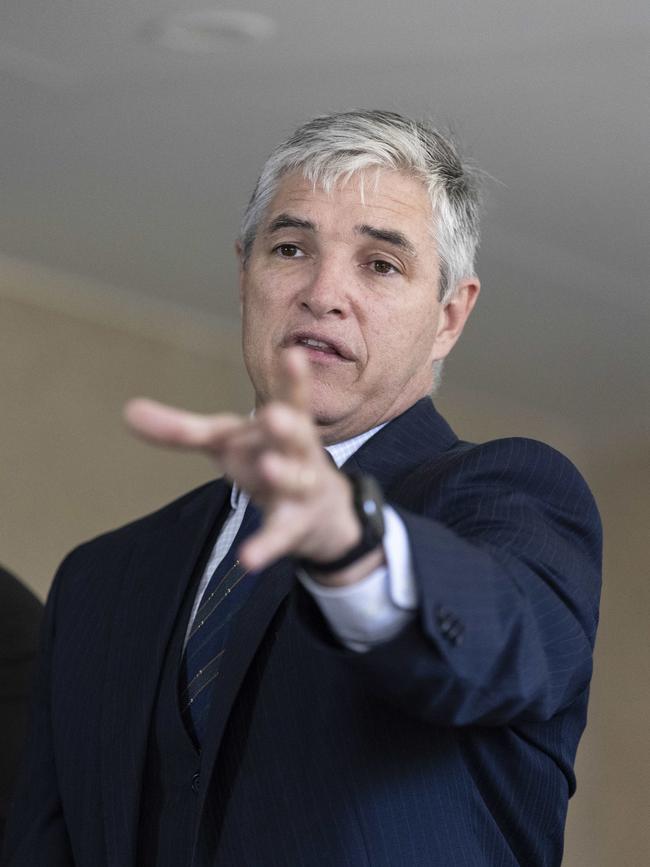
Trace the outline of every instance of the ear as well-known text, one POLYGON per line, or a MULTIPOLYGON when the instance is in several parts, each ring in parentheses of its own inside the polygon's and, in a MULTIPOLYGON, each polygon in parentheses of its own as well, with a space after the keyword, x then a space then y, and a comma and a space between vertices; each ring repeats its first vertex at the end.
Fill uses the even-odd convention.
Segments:
POLYGON ((451 350, 460 336, 467 320, 474 307, 480 291, 480 283, 477 277, 472 277, 460 282, 456 287, 452 295, 441 306, 436 335, 431 361, 436 361, 445 358, 451 350))

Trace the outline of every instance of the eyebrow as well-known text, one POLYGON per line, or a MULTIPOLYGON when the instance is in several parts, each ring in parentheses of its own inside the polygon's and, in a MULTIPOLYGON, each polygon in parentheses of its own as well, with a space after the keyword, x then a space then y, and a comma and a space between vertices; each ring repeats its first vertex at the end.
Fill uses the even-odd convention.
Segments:
MULTIPOLYGON (((390 229, 383 229, 366 224, 355 226, 355 232, 392 245, 404 251, 413 258, 417 258, 417 252, 414 246, 401 231, 390 229)), ((312 221, 299 218, 286 213, 282 213, 271 221, 265 232, 266 236, 278 231, 289 228, 317 232, 317 227, 312 221)))
POLYGON ((354 228, 357 233, 368 236, 376 240, 388 243, 399 248, 414 258, 418 255, 415 248, 403 233, 397 230, 386 229, 382 229, 365 224, 354 228))
POLYGON ((272 220, 264 233, 269 235, 277 231, 288 228, 292 228, 311 231, 316 231, 316 227, 314 223, 308 220, 298 218, 286 213, 282 213, 272 220))

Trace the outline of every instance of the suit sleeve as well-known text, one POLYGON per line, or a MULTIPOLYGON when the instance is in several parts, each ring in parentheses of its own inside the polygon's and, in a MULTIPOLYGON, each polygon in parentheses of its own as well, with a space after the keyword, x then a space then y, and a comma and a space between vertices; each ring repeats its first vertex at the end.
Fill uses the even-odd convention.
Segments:
POLYGON ((441 466, 421 467, 388 492, 408 531, 419 598, 418 617, 391 640, 361 655, 349 654, 348 665, 369 690, 412 714, 440 725, 499 725, 520 721, 545 721, 573 702, 589 686, 600 586, 601 533, 598 513, 586 484, 571 463, 552 449, 531 440, 509 439, 476 446, 441 466))
POLYGON ((64 819, 58 787, 50 718, 50 664, 54 635, 55 612, 59 581, 57 575, 50 591, 41 632, 39 660, 33 703, 31 726, 8 820, 2 858, 2 867, 73 867, 74 863, 64 819))

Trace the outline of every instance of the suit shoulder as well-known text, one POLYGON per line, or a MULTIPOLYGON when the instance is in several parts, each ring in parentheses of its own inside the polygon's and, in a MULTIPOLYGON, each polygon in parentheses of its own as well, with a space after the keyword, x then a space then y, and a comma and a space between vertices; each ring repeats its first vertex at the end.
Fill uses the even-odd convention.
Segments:
POLYGON ((540 441, 524 437, 507 437, 479 443, 457 440, 448 448, 413 469, 411 475, 416 476, 425 474, 436 475, 455 474, 461 471, 479 473, 484 476, 493 473, 498 476, 510 472, 564 471, 579 474, 577 470, 568 458, 552 447, 540 441))
POLYGON ((460 442, 451 455, 447 468, 453 473, 464 471, 481 478, 490 478, 507 486, 509 482, 517 482, 517 486, 524 484, 532 494, 543 496, 571 489, 574 495, 591 497, 591 493, 584 478, 573 462, 561 452, 546 443, 528 437, 506 437, 477 444, 460 442))
POLYGON ((113 556, 116 551, 129 549, 134 544, 151 534, 162 531, 166 525, 173 523, 186 508, 195 508, 200 509, 203 503, 207 504, 220 484, 224 484, 221 479, 207 483, 179 497, 153 512, 131 521, 121 526, 101 534, 80 544, 71 551, 62 562, 59 572, 88 559, 96 560, 109 555, 113 556))
POLYGON ((597 508, 588 485, 571 460, 553 447, 538 440, 522 437, 508 437, 477 444, 460 440, 444 452, 415 469, 400 485, 401 490, 419 491, 424 499, 445 497, 445 492, 456 501, 494 494, 498 491, 516 493, 557 508, 564 512, 582 512, 596 528, 600 523, 597 508))
POLYGON ((467 442, 460 440, 449 450, 449 457, 456 461, 469 459, 474 462, 487 463, 492 463, 501 467, 516 466, 533 466, 538 467, 551 466, 558 469, 562 464, 578 473, 572 462, 562 453, 548 444, 532 438, 515 436, 495 439, 480 443, 467 442))

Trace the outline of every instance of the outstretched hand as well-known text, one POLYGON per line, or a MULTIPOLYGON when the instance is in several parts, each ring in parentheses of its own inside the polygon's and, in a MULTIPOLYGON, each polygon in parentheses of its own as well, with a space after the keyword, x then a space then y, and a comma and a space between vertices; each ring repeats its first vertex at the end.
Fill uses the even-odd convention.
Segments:
MULTIPOLYGON (((337 559, 360 540, 360 526, 353 508, 350 482, 332 464, 324 451, 310 412, 310 363, 302 350, 295 348, 284 352, 281 391, 277 399, 260 408, 252 418, 231 414, 202 415, 171 407, 146 399, 133 399, 125 406, 125 421, 136 434, 155 444, 207 452, 215 460, 226 475, 244 489, 264 511, 262 528, 242 545, 238 556, 246 569, 260 570, 282 556, 289 555, 325 562, 337 559)), ((329 584, 351 583, 366 574, 369 569, 352 568, 343 573, 326 577, 329 584)), ((372 569, 379 564, 376 556, 366 564, 372 569)))

